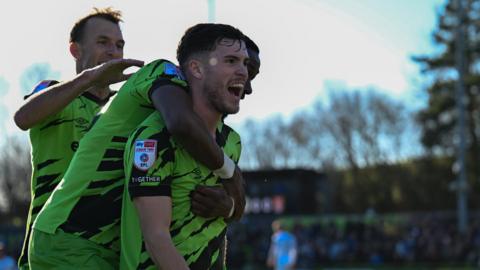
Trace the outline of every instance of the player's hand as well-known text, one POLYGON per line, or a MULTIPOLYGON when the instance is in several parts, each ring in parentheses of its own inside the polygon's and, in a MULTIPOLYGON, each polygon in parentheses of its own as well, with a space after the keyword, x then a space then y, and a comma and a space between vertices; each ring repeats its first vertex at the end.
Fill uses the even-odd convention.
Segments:
POLYGON ((219 186, 198 186, 191 194, 191 202, 192 212, 196 215, 207 218, 216 217, 223 217, 227 218, 230 211, 233 205, 232 201, 223 187, 219 186))
POLYGON ((83 72, 87 72, 92 81, 92 85, 98 87, 106 87, 111 84, 117 83, 128 79, 133 73, 128 74, 124 74, 125 69, 135 66, 137 67, 141 67, 145 64, 143 61, 132 59, 114 59, 87 70, 83 72))
POLYGON ((236 166, 233 176, 229 179, 225 179, 222 183, 229 196, 231 196, 235 201, 235 210, 233 215, 231 219, 239 221, 242 216, 244 212, 246 203, 245 194, 245 184, 240 168, 236 166))

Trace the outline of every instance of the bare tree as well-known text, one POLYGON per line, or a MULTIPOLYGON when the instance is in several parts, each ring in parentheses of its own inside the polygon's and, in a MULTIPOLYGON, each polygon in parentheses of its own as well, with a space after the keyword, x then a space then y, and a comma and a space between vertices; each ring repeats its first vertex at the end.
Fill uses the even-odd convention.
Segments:
POLYGON ((371 90, 365 91, 359 90, 355 91, 330 91, 328 106, 317 105, 322 102, 317 100, 316 111, 321 117, 318 131, 323 130, 324 136, 329 136, 332 142, 336 145, 337 151, 334 157, 338 165, 346 165, 352 169, 371 166, 376 164, 387 163, 397 160, 402 156, 402 145, 408 135, 408 115, 402 103, 376 91, 371 90))
MULTIPOLYGON (((8 116, 3 104, 0 103, 0 127, 1 133, 4 137, 0 146, 0 207, 4 215, 11 217, 25 217, 28 210, 31 195, 30 188, 31 167, 30 160, 30 150, 28 142, 24 137, 12 136, 9 137, 4 130, 4 120, 8 116)), ((22 93, 26 94, 30 92, 34 86, 42 80, 49 79, 59 79, 60 73, 52 70, 48 63, 35 63, 26 69, 21 76, 20 82, 22 93)), ((0 78, 0 96, 5 95, 8 90, 9 85, 4 79, 0 78)))
POLYGON ((30 179, 31 175, 30 152, 28 145, 24 138, 14 137, 5 137, 5 144, 2 146, 0 160, 0 192, 3 199, 2 203, 3 212, 8 216, 26 217, 30 200, 30 179))
POLYGON ((299 112, 288 119, 284 119, 279 115, 270 118, 266 120, 257 122, 252 120, 247 121, 243 128, 244 132, 242 134, 243 143, 242 166, 252 169, 285 168, 296 168, 298 167, 316 169, 323 168, 325 164, 329 164, 329 157, 322 147, 327 143, 315 127, 319 124, 319 120, 312 110, 305 110, 299 112))
MULTIPOLYGON (((0 102, 0 134, 6 134, 5 124, 5 120, 8 116, 8 111, 4 102, 0 102)), ((2 77, 0 77, 0 100, 4 100, 4 96, 8 93, 9 85, 7 81, 2 77)))
POLYGON ((263 123, 251 121, 247 121, 243 128, 248 132, 242 135, 243 141, 243 151, 242 164, 248 168, 262 168, 285 167, 290 153, 286 148, 285 141, 286 136, 284 135, 285 125, 284 120, 279 116, 268 119, 263 123))
POLYGON ((404 144, 409 132, 408 123, 408 115, 402 103, 373 90, 363 91, 335 90, 329 92, 328 102, 319 99, 310 107, 300 111, 290 118, 286 120, 279 116, 273 117, 262 122, 248 121, 244 126, 243 138, 244 142, 244 153, 243 164, 250 168, 272 168, 301 167, 319 169, 338 167, 357 169, 383 163, 387 163, 397 160, 402 157, 404 144))

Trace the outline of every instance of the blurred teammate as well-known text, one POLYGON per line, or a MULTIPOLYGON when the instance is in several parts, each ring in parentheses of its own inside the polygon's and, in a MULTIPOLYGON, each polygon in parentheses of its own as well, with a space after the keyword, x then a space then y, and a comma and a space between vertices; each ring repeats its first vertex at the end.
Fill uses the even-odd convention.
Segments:
POLYGON ((32 163, 33 169, 31 183, 31 202, 28 216, 26 234, 22 254, 19 260, 19 268, 28 269, 28 249, 32 223, 40 210, 47 200, 54 188, 61 180, 82 138, 88 129, 94 117, 113 94, 108 85, 127 79, 129 75, 124 75, 122 71, 131 66, 142 66, 143 62, 130 59, 123 59, 123 48, 125 43, 119 25, 121 21, 121 12, 108 8, 106 9, 96 9, 91 13, 77 21, 70 32, 70 51, 75 61, 77 75, 70 80, 60 82, 48 80, 40 82, 35 88, 15 114, 14 119, 18 127, 24 130, 29 129, 29 133, 32 150, 32 163))
MULTIPOLYGON (((223 269, 224 261, 221 248, 226 231, 225 217, 205 218, 195 215, 191 210, 189 196, 198 184, 213 186, 221 184, 221 179, 192 157, 170 134, 161 115, 153 112, 129 137, 125 153, 125 168, 127 176, 122 211, 122 238, 121 269, 223 269)), ((225 152, 237 162, 240 156, 241 149, 240 136, 222 122, 222 115, 237 113, 248 77, 247 65, 249 56, 244 41, 244 36, 239 30, 227 25, 215 24, 199 24, 188 29, 182 38, 177 51, 177 58, 182 71, 175 70, 176 76, 180 78, 184 75, 189 85, 194 110, 207 127, 209 134, 225 152)), ((149 69, 143 68, 136 75, 139 80, 148 75, 149 69)))
POLYGON ((267 262, 267 266, 272 267, 276 270, 281 270, 294 269, 296 262, 297 256, 297 252, 296 239, 294 235, 285 230, 281 221, 277 220, 272 223, 273 234, 271 238, 271 242, 268 254, 267 262))
POLYGON ((144 67, 148 76, 139 80, 134 76, 127 81, 109 106, 84 138, 64 177, 36 219, 32 236, 33 248, 30 253, 32 265, 39 269, 46 269, 57 266, 114 269, 118 267, 120 209, 124 175, 123 170, 123 153, 128 134, 156 109, 160 111, 171 134, 198 160, 220 177, 226 179, 223 185, 228 192, 227 197, 221 188, 209 193, 218 197, 194 196, 199 203, 192 204, 193 208, 208 200, 215 199, 220 210, 208 209, 192 210, 196 213, 211 216, 226 215, 238 220, 243 213, 245 202, 243 183, 239 169, 231 159, 222 151, 211 137, 201 121, 193 111, 187 83, 176 75, 176 66, 166 60, 157 60, 144 67), (57 250, 57 246, 65 246, 57 250))

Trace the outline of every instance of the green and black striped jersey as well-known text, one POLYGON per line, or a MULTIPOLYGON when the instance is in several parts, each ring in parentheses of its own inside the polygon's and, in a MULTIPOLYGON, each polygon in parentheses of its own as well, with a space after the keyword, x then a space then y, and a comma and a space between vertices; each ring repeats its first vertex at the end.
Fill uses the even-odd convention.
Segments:
MULTIPOLYGON (((173 243, 192 270, 207 269, 223 269, 224 261, 221 251, 226 232, 226 223, 222 217, 212 218, 203 218, 192 213, 190 195, 197 185, 220 185, 219 180, 210 170, 192 158, 184 148, 172 138, 165 126, 163 119, 159 113, 154 113, 133 132, 128 141, 125 152, 125 168, 126 182, 123 197, 123 202, 121 226, 121 269, 157 269, 146 250, 137 213, 132 201, 134 197, 149 196, 169 196, 172 200, 172 217, 170 231, 173 243)), ((241 150, 240 137, 234 130, 220 122, 216 134, 216 142, 233 161, 238 162, 241 150)))
MULTIPOLYGON (((108 100, 100 100, 95 96, 87 92, 74 99, 74 100, 61 111, 48 117, 28 130, 31 144, 32 171, 31 186, 31 202, 27 222, 26 235, 22 254, 19 260, 21 265, 28 263, 28 241, 31 230, 31 226, 38 213, 45 203, 55 187, 63 177, 73 156, 79 145, 79 141, 85 134, 89 128, 92 121, 101 108, 108 100)), ((56 84, 58 81, 41 81, 33 90, 32 94, 42 91, 46 88, 56 84)))
POLYGON ((123 158, 124 148, 129 134, 149 115, 153 112, 154 108, 150 99, 150 90, 155 86, 165 84, 174 84, 188 90, 187 85, 177 67, 169 61, 163 60, 156 60, 143 67, 126 81, 110 104, 83 139, 65 175, 40 213, 34 223, 34 228, 47 233, 54 233, 57 228, 88 239, 98 244, 119 252, 119 238, 121 199, 124 183, 123 158))

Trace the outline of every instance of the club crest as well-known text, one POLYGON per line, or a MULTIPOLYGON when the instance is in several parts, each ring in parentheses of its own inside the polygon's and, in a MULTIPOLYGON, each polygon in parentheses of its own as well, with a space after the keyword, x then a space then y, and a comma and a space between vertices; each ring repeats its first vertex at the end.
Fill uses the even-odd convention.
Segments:
POLYGON ((157 140, 139 140, 135 142, 134 157, 134 166, 138 169, 143 171, 147 171, 154 163, 156 159, 157 140))

